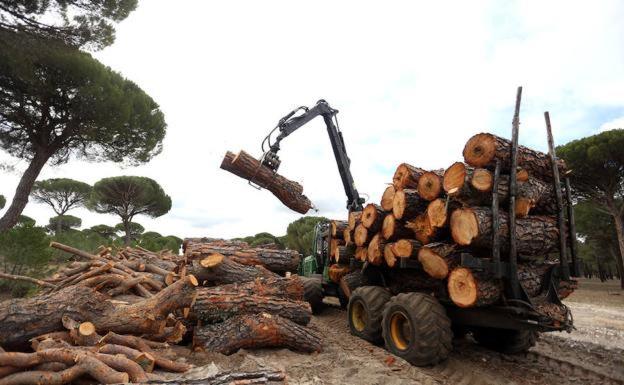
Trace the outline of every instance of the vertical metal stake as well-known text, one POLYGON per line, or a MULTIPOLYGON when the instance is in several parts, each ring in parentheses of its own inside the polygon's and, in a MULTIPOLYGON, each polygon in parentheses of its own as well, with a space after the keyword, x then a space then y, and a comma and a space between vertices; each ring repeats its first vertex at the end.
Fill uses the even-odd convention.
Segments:
POLYGON ((497 158, 495 168, 492 192, 492 238, 492 257, 494 265, 495 278, 501 278, 500 257, 500 239, 499 228, 500 224, 499 215, 499 200, 498 191, 500 175, 500 162, 497 158))
POLYGON ((515 201, 517 189, 517 157, 519 129, 519 116, 522 91, 522 87, 518 87, 516 99, 515 110, 512 125, 511 163, 510 167, 509 186, 509 236, 510 240, 509 255, 509 274, 508 279, 511 295, 515 298, 520 298, 520 290, 517 272, 517 251, 516 228, 516 224, 515 201))

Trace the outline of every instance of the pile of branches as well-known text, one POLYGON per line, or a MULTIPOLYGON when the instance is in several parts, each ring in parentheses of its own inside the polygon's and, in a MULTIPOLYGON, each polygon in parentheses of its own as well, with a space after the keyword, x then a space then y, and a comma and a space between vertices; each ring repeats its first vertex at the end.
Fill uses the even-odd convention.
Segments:
MULTIPOLYGON (((464 162, 456 162, 445 170, 426 170, 404 163, 397 167, 392 183, 385 190, 379 204, 368 204, 362 212, 351 212, 347 221, 333 221, 330 249, 334 263, 329 270, 329 277, 340 284, 346 296, 362 281, 357 274, 350 273, 348 262, 351 257, 368 264, 388 269, 392 278, 388 284, 391 291, 426 290, 436 294, 440 299, 464 308, 491 305, 503 301, 503 283, 485 272, 460 266, 461 254, 467 254, 475 258, 492 258, 493 231, 499 232, 501 260, 506 261, 509 249, 509 193, 510 141, 491 134, 477 134, 467 142, 464 151, 464 162), (493 228, 492 204, 494 183, 494 167, 498 159, 501 165, 501 174, 497 188, 497 197, 500 209, 498 228, 493 228), (393 268, 408 265, 417 268, 408 270, 393 268)), ((552 169, 548 155, 520 145, 518 152, 517 195, 515 202, 519 280, 525 291, 538 303, 545 294, 545 278, 557 263, 547 261, 548 254, 559 251, 559 235, 552 169)), ((576 286, 575 281, 561 282, 559 294, 562 298, 570 294, 576 286)), ((564 309, 549 309, 558 319, 565 316, 564 309)), ((565 173, 565 164, 559 160, 556 166, 565 173)))

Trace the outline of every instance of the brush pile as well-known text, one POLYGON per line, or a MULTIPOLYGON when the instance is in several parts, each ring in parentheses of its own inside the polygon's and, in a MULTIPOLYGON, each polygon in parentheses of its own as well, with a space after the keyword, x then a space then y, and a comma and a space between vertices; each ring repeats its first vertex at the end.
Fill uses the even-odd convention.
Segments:
MULTIPOLYGON (((329 268, 330 276, 347 294, 360 284, 357 275, 349 274, 348 262, 351 257, 374 266, 387 267, 392 278, 388 285, 392 291, 428 290, 443 300, 463 308, 496 304, 503 299, 503 283, 483 271, 460 266, 462 256, 492 260, 493 232, 499 233, 501 260, 505 261, 509 251, 509 193, 510 141, 491 134, 477 134, 467 142, 463 153, 465 162, 455 162, 445 170, 425 170, 406 163, 400 164, 397 168, 391 184, 385 189, 379 204, 369 203, 362 212, 351 212, 347 221, 333 221, 330 249, 335 264, 329 268), (492 201, 496 190, 499 204, 498 227, 493 228, 492 201), (497 159, 502 167, 498 185, 494 188, 494 169, 497 159), (396 269, 400 266, 414 266, 411 270, 396 269)), ((547 262, 548 254, 559 251, 559 234, 552 172, 548 155, 520 146, 518 152, 517 192, 515 203, 519 281, 526 292, 538 305, 548 288, 542 285, 546 277, 558 262, 547 262)), ((558 291, 561 297, 569 295, 574 289, 574 281, 561 282, 565 289, 558 291)), ((560 160, 557 165, 560 171, 565 171, 565 165, 560 160)))

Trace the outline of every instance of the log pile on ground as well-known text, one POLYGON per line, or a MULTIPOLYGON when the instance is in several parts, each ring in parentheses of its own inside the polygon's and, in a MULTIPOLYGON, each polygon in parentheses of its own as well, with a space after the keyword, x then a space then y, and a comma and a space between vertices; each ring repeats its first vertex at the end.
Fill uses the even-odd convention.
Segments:
MULTIPOLYGON (((469 139, 464 150, 464 162, 453 163, 445 170, 426 170, 404 162, 398 166, 391 182, 384 191, 379 204, 369 203, 361 213, 350 212, 343 234, 333 234, 335 239, 344 241, 345 247, 339 246, 333 254, 335 266, 347 265, 351 256, 370 265, 390 268, 389 273, 394 279, 387 285, 393 291, 427 290, 438 295, 440 299, 464 308, 490 305, 502 301, 503 283, 484 272, 460 266, 461 253, 477 258, 492 258, 493 231, 497 232, 500 240, 501 260, 505 261, 509 246, 509 193, 510 141, 491 134, 478 134, 469 139), (499 206, 499 227, 492 229, 492 201, 496 159, 502 166, 497 191, 499 206), (409 264, 417 270, 402 270, 395 267, 409 264)), ((532 298, 542 295, 542 280, 558 262, 545 260, 548 254, 559 250, 559 233, 556 216, 557 212, 550 161, 546 154, 520 146, 518 153, 517 191, 515 203, 516 221, 516 237, 521 285, 532 298)), ((344 292, 349 293, 360 282, 354 277, 349 276, 348 270, 341 275, 348 278, 340 282, 344 292)), ((570 282, 562 282, 561 296, 569 294, 570 282)), ((566 165, 560 160, 556 165, 564 173, 566 165)), ((342 228, 343 221, 334 221, 336 228, 342 228)))
MULTIPOLYGON (((172 344, 189 344, 192 349, 230 354, 242 348, 283 347, 304 352, 321 351, 321 337, 306 326, 311 316, 310 306, 305 300, 302 279, 289 273, 297 267, 299 254, 291 251, 249 247, 245 242, 203 238, 185 240, 183 256, 167 252, 154 253, 140 248, 124 248, 114 253, 105 247, 93 254, 54 242, 51 246, 74 255, 76 260, 48 279, 39 280, 18 276, 0 277, 27 281, 41 285, 39 294, 30 298, 10 300, 0 303, 0 363, 0 384, 64 384, 79 380, 88 383, 143 383, 162 380, 166 372, 182 373, 190 369, 190 365, 176 359, 172 344)), ((254 373, 225 373, 205 383, 220 383, 230 377, 231 381, 257 378, 254 373)), ((276 381, 284 379, 283 373, 271 372, 276 381)))

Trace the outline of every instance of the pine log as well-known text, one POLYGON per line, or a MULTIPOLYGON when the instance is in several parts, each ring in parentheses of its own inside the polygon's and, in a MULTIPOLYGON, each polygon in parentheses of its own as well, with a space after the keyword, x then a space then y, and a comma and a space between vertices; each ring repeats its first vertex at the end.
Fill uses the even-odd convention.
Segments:
POLYGON ((420 177, 417 189, 418 193, 420 197, 427 201, 431 201, 439 197, 442 192, 442 178, 444 170, 440 170, 427 171, 420 177))
POLYGON ((110 331, 121 333, 151 333, 161 330, 168 314, 178 308, 190 306, 195 297, 196 279, 192 276, 187 276, 152 297, 131 305, 116 304, 105 295, 85 286, 75 285, 56 292, 29 298, 8 300, 0 303, 0 345, 6 347, 22 347, 28 344, 29 340, 40 335, 63 329, 62 319, 64 315, 80 322, 87 321, 93 323, 99 333, 110 331))
POLYGON ((406 227, 410 228, 414 233, 415 239, 424 244, 431 243, 436 233, 436 228, 432 226, 428 217, 426 213, 417 216, 411 221, 407 221, 406 227))
POLYGON ((459 256, 454 253, 456 249, 455 245, 443 243, 433 243, 421 247, 418 252, 418 259, 422 266, 424 271, 432 277, 438 279, 443 279, 447 277, 449 273, 457 264, 459 260, 459 256))
POLYGON ((218 253, 228 257, 233 261, 242 264, 252 266, 262 266, 269 270, 277 273, 292 272, 296 272, 300 261, 300 254, 295 250, 278 250, 262 248, 250 248, 246 246, 228 245, 224 245, 208 243, 194 243, 186 249, 185 256, 188 261, 192 261, 198 259, 202 259, 211 254, 218 253))
POLYGON ((381 232, 383 237, 386 241, 394 241, 398 239, 411 237, 413 233, 408 227, 407 229, 405 222, 396 219, 393 214, 388 214, 384 219, 381 232))
POLYGON ((225 285, 221 285, 213 287, 197 287, 198 295, 216 295, 220 293, 225 294, 234 294, 238 293, 243 294, 270 297, 275 297, 289 300, 300 301, 304 301, 304 288, 303 283, 298 276, 294 275, 288 278, 279 277, 261 278, 257 278, 251 281, 240 283, 234 283, 225 285))
POLYGON ((422 247, 422 243, 417 240, 411 239, 401 239, 394 243, 392 247, 392 251, 396 257, 403 258, 410 258, 418 256, 418 250, 422 247))
POLYGON ((195 276, 201 282, 207 281, 211 284, 225 284, 250 281, 260 277, 276 277, 276 274, 260 266, 253 266, 243 265, 232 260, 228 257, 216 253, 206 257, 200 261, 193 261, 191 266, 189 266, 189 273, 195 276), (210 266, 210 259, 221 259, 210 266))
POLYGON ((382 195, 382 199, 381 200, 380 205, 384 211, 392 211, 393 205, 393 201, 395 193, 395 188, 393 185, 389 185, 384 191, 382 195))
POLYGON ((333 264, 329 266, 328 271, 328 275, 331 281, 335 283, 339 283, 342 277, 349 273, 349 266, 345 265, 333 264))
POLYGON ((394 196, 392 213, 396 219, 411 219, 425 210, 427 206, 427 202, 422 199, 418 193, 418 191, 413 189, 404 189, 396 192, 394 196))
POLYGON ((375 233, 371 231, 368 230, 364 225, 360 223, 355 229, 354 236, 354 241, 356 246, 361 247, 367 245, 375 233))
POLYGON ((353 238, 353 230, 346 228, 343 232, 343 238, 345 242, 345 246, 354 245, 353 238))
POLYGON ((348 246, 341 246, 337 247, 337 248, 334 255, 334 260, 338 263, 348 263, 351 257, 355 256, 356 245, 352 244, 348 246))
POLYGON ((303 327, 292 321, 279 315, 262 312, 263 313, 243 316, 237 316, 226 321, 212 325, 207 325, 196 328, 194 333, 193 344, 195 348, 200 348, 205 350, 229 355, 241 349, 252 349, 270 347, 285 347, 293 350, 307 352, 319 352, 321 348, 321 336, 316 332, 308 328, 303 327))
POLYGON ((439 228, 443 227, 447 225, 448 211, 447 205, 447 201, 441 198, 437 198, 429 203, 426 210, 426 215, 429 220, 431 226, 434 227, 439 228))
POLYGON ((371 232, 375 233, 381 230, 381 228, 385 214, 381 206, 371 203, 364 208, 361 220, 362 225, 368 229, 371 232))
MULTIPOLYGON (((527 256, 543 255, 557 249, 559 244, 559 236, 556 218, 543 216, 527 216, 529 217, 516 219, 516 230, 517 250, 519 254, 527 256)), ((455 210, 452 215, 450 224, 452 237, 457 244, 464 246, 470 245, 490 249, 492 245, 492 218, 490 209, 481 207, 475 207, 455 210)), ((498 230, 501 244, 501 250, 508 250, 509 244, 508 215, 504 212, 499 212, 499 226, 498 230)))
POLYGON ((329 254, 331 257, 335 257, 338 247, 343 246, 344 246, 345 242, 345 241, 338 239, 331 239, 330 243, 330 247, 329 254))
POLYGON ((264 166, 256 159, 242 150, 236 155, 228 151, 225 155, 221 165, 221 168, 234 174, 244 179, 249 180, 273 193, 282 203, 291 209, 299 213, 304 214, 310 210, 312 205, 309 199, 304 195, 302 186, 298 183, 290 180, 274 172, 269 168, 264 166))
POLYGON ((502 292, 502 284, 500 280, 494 279, 489 277, 483 273, 474 271, 463 267, 459 267, 452 270, 448 277, 447 287, 449 296, 453 303, 459 307, 465 308, 479 306, 484 306, 493 304, 500 299, 502 292))
POLYGON ((378 233, 373 236, 368 246, 367 253, 367 259, 369 263, 373 265, 378 266, 382 264, 384 260, 384 251, 385 243, 381 234, 382 233, 378 233))
POLYGON ((343 236, 344 230, 347 229, 348 225, 348 221, 335 220, 331 220, 331 234, 333 238, 341 239, 343 236))
POLYGON ((243 314, 247 314, 266 313, 280 315, 300 324, 305 325, 309 322, 312 314, 310 306, 307 302, 301 301, 296 301, 270 296, 251 295, 235 292, 231 293, 213 292, 208 288, 204 290, 198 291, 196 301, 192 308, 193 312, 197 315, 198 319, 208 323, 212 323, 225 321, 231 317, 243 314))
POLYGON ((356 247, 355 255, 355 259, 363 262, 367 260, 367 255, 368 251, 366 246, 358 247, 360 246, 356 247))
MULTIPOLYGON (((508 172, 510 167, 511 141, 488 133, 481 133, 471 137, 464 147, 463 154, 465 162, 472 166, 494 169, 497 158, 501 163, 501 171, 508 172)), ((542 180, 550 182, 553 179, 549 155, 520 145, 517 152, 518 160, 518 166, 526 170, 530 176, 536 177, 542 180)), ((557 162, 560 173, 565 173, 566 169, 565 163, 561 158, 557 162)))
POLYGON ((405 189, 418 189, 418 182, 420 178, 426 171, 420 168, 415 167, 410 165, 406 163, 401 163, 397 168, 394 174, 393 179, 393 185, 396 191, 399 191, 405 189))
POLYGON ((391 268, 395 266, 397 260, 397 256, 395 255, 393 250, 394 244, 395 243, 386 243, 384 246, 383 255, 387 266, 391 268))
POLYGON ((34 278, 25 276, 8 274, 0 272, 0 279, 7 279, 17 281, 23 281, 50 288, 55 289, 57 286, 49 282, 48 282, 34 278))
POLYGON ((362 211, 351 211, 349 212, 348 221, 348 228, 353 231, 354 231, 359 222, 361 221, 362 211))
POLYGON ((366 285, 367 281, 363 273, 359 269, 349 273, 345 275, 341 278, 339 286, 346 298, 350 298, 353 291, 358 287, 366 285))

